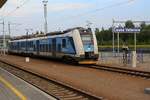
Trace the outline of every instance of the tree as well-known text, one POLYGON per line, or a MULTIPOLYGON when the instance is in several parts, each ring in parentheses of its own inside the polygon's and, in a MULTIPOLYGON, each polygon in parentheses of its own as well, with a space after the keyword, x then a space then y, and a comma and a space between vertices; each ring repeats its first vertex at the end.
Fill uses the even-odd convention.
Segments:
POLYGON ((125 27, 128 28, 134 28, 135 27, 132 21, 130 20, 129 20, 125 22, 125 27))
MULTIPOLYGON (((111 45, 112 43, 112 30, 111 26, 109 29, 104 29, 103 26, 101 30, 100 31, 97 27, 95 30, 96 35, 97 39, 99 45, 111 45)), ((141 29, 142 29, 140 33, 138 34, 137 35, 137 44, 143 44, 150 45, 150 25, 146 24, 145 23, 144 21, 142 24, 141 22, 141 29)), ((125 34, 120 34, 120 42, 123 43, 128 44, 132 44, 134 43, 133 34, 127 33, 125 34)), ((125 25, 127 28, 133 28, 135 27, 132 21, 131 22, 130 20, 126 22, 125 25)), ((117 37, 117 34, 115 34, 115 37, 117 37)))
POLYGON ((95 33, 99 33, 100 32, 99 28, 95 28, 95 33))
POLYGON ((146 27, 146 23, 144 22, 142 22, 140 26, 142 30, 146 27))

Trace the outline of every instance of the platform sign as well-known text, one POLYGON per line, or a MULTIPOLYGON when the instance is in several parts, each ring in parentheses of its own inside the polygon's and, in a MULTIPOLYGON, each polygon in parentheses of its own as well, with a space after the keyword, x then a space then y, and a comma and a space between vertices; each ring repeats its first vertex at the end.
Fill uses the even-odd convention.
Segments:
POLYGON ((141 29, 139 28, 114 28, 113 32, 116 33, 140 33, 141 29))

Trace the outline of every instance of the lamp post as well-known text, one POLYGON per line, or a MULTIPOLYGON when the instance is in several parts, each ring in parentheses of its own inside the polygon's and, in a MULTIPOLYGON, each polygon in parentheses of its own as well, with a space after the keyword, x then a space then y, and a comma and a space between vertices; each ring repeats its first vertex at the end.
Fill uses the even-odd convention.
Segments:
POLYGON ((47 5, 48 1, 47 0, 43 0, 44 10, 44 27, 45 35, 48 31, 47 24, 47 5))

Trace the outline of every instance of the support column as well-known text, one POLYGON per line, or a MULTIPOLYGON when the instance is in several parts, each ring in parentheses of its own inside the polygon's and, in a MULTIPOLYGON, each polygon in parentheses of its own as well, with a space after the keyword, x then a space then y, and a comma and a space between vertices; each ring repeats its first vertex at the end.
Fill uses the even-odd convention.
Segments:
POLYGON ((119 33, 117 33, 118 45, 118 54, 119 56, 119 51, 120 45, 119 47, 120 44, 119 33))
POLYGON ((137 56, 136 53, 136 33, 134 33, 134 51, 132 53, 132 67, 136 67, 137 56))
POLYGON ((113 56, 115 56, 115 49, 114 45, 115 45, 114 41, 115 37, 114 36, 115 32, 114 31, 114 22, 115 22, 113 18, 112 30, 112 40, 113 52, 113 56))

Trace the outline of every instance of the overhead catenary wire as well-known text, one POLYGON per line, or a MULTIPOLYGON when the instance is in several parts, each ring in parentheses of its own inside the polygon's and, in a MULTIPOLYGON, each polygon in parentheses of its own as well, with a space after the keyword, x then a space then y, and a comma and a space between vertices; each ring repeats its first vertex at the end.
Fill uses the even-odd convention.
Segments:
MULTIPOLYGON (((93 13, 102 11, 106 9, 108 9, 119 6, 125 5, 134 1, 136 0, 126 0, 124 1, 123 1, 116 3, 106 6, 102 7, 103 8, 98 8, 94 10, 89 11, 79 14, 72 16, 65 17, 65 20, 62 20, 62 17, 59 22, 65 21, 68 20, 72 20, 76 18, 81 18, 81 17, 89 15, 93 13)), ((31 0, 22 0, 21 4, 17 6, 16 7, 16 8, 11 11, 4 16, 9 16, 13 14, 15 13, 13 12, 15 12, 19 9, 21 8, 31 0)))
POLYGON ((5 17, 9 15, 10 17, 11 14, 15 14, 13 13, 15 12, 19 9, 21 8, 31 0, 26 0, 24 1, 19 5, 16 7, 14 7, 16 8, 4 15, 4 17, 5 17))
POLYGON ((96 8, 98 9, 93 10, 83 13, 72 16, 66 17, 66 20, 61 20, 60 18, 60 21, 64 21, 73 19, 74 18, 79 18, 83 16, 87 16, 87 15, 101 11, 104 11, 102 10, 113 8, 119 6, 125 5, 130 3, 136 0, 127 0, 125 1, 124 1, 112 4, 101 8, 96 8))

